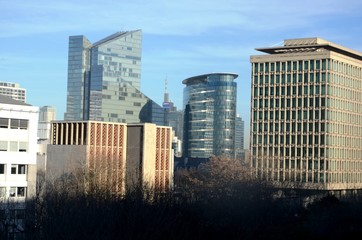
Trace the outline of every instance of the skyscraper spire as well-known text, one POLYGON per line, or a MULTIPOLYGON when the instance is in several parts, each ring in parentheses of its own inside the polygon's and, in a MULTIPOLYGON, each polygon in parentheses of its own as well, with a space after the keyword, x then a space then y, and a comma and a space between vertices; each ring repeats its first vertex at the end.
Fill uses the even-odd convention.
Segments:
POLYGON ((166 76, 165 83, 165 89, 164 98, 164 102, 169 102, 168 86, 168 81, 166 76))

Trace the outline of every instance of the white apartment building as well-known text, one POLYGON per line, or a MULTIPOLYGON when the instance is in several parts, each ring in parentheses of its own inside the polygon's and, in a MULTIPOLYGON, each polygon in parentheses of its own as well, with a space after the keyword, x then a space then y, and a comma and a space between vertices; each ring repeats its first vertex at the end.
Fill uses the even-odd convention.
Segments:
POLYGON ((20 88, 20 86, 18 83, 4 82, 0 82, 0 94, 3 95, 7 96, 13 99, 18 100, 25 103, 26 101, 26 91, 24 88, 20 88))
POLYGON ((0 95, 0 202, 23 202, 29 197, 35 194, 36 174, 37 135, 38 116, 39 108, 17 100, 12 99, 6 96, 0 95))

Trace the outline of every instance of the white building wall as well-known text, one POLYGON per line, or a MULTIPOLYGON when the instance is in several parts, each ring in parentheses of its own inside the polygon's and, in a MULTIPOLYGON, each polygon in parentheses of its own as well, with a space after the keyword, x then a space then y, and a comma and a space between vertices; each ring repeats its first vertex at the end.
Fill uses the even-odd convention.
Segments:
POLYGON ((38 107, 32 106, 22 105, 0 104, 0 118, 13 119, 21 119, 28 120, 28 125, 27 129, 22 129, 0 128, 0 141, 2 145, 6 144, 6 150, 2 149, 0 152, 0 164, 4 164, 4 173, 0 175, 0 201, 9 198, 9 197, 15 200, 23 200, 35 194, 36 174, 34 168, 36 165, 37 141, 38 107), (25 191, 24 196, 18 196, 18 188, 21 188, 25 186, 25 191), (25 164, 25 175, 19 169, 23 167, 25 164), (13 190, 16 190, 14 197, 13 195, 13 190))

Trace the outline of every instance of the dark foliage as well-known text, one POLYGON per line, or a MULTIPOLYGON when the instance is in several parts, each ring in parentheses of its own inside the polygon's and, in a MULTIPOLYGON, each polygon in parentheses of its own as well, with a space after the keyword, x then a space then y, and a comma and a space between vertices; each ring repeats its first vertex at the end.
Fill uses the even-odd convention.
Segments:
MULTIPOLYGON (((237 179, 233 177, 231 182, 217 172, 211 173, 213 177, 221 177, 222 181, 209 181, 205 176, 210 176, 210 172, 205 172, 209 166, 204 166, 199 179, 197 175, 197 170, 191 174, 187 188, 178 188, 172 193, 154 194, 150 190, 138 189, 121 198, 107 193, 106 191, 86 192, 81 189, 74 180, 69 181, 65 180, 48 183, 42 194, 28 202, 27 215, 26 236, 31 239, 149 239, 259 239, 351 239, 362 234, 362 200, 357 198, 341 201, 333 196, 326 196, 305 206, 304 195, 278 191, 265 184, 245 177, 237 179), (201 178, 203 182, 200 187, 201 178)), ((220 167, 229 175, 235 176, 224 167, 228 165, 225 161, 220 167)))

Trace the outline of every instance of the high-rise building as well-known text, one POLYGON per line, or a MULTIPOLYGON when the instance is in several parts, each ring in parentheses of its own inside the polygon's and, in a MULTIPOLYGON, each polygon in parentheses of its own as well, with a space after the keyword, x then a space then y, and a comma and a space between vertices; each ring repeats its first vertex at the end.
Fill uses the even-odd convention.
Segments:
POLYGON ((218 156, 222 155, 235 158, 235 130, 236 108, 237 85, 234 81, 238 76, 237 74, 227 73, 211 73, 188 78, 182 81, 186 86, 184 89, 184 124, 183 147, 183 156, 193 158, 208 158, 213 155, 218 156))
POLYGON ((115 193, 124 194, 126 189, 131 190, 136 187, 140 187, 144 186, 153 188, 158 191, 165 191, 171 188, 173 184, 173 155, 171 147, 172 139, 172 131, 170 127, 160 126, 148 123, 138 124, 128 124, 107 122, 91 121, 52 121, 52 135, 51 142, 48 146, 48 161, 46 171, 48 176, 55 177, 60 177, 62 174, 74 172, 80 170, 90 173, 95 179, 97 185, 102 186, 115 193))
POLYGON ((235 153, 236 159, 243 160, 244 160, 244 122, 240 116, 238 115, 237 114, 235 125, 235 153))
POLYGON ((251 126, 251 151, 252 155, 251 166, 259 176, 273 181, 287 184, 291 182, 298 183, 300 187, 331 190, 336 189, 357 189, 362 187, 362 53, 319 38, 306 38, 285 40, 282 46, 255 49, 267 54, 251 56, 252 71, 251 126))
POLYGON ((20 85, 17 83, 4 82, 0 82, 0 95, 4 95, 16 100, 26 103, 26 91, 24 88, 20 88, 20 85))
POLYGON ((88 39, 83 36, 71 36, 69 39, 68 74, 67 99, 67 109, 65 115, 65 120, 92 120, 128 123, 141 122, 152 122, 158 124, 163 125, 164 121, 164 113, 162 108, 146 96, 140 91, 141 79, 141 59, 142 37, 141 29, 136 31, 119 32, 109 36, 93 44, 88 39))

